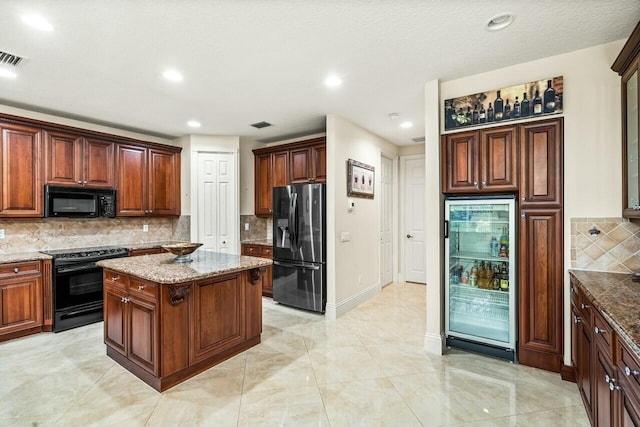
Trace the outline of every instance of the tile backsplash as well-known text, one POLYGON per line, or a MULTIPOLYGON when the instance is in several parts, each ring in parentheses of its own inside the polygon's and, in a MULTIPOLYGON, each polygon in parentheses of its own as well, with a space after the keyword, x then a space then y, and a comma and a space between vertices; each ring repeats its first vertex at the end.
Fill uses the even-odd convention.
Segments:
POLYGON ((252 215, 240 215, 240 235, 241 241, 261 239, 272 239, 272 218, 263 218, 252 215), (249 230, 245 230, 245 224, 249 224, 249 230))
POLYGON ((162 218, 66 219, 0 220, 0 229, 5 229, 5 238, 0 240, 0 253, 10 253, 109 245, 140 243, 173 240, 190 241, 190 216, 185 215, 178 218, 162 218), (145 224, 149 226, 149 230, 145 233, 142 228, 145 224))
POLYGON ((629 273, 640 269, 640 225, 623 218, 572 218, 571 223, 571 267, 573 268, 612 272, 620 272, 629 273), (594 227, 601 232, 592 234, 590 232, 594 227))

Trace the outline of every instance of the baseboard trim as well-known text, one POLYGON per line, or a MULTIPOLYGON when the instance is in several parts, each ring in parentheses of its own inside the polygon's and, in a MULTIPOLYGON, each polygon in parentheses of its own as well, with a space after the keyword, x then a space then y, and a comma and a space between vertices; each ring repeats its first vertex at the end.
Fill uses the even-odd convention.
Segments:
POLYGON ((574 366, 567 365, 563 364, 561 368, 561 376, 562 380, 571 382, 575 383, 577 382, 576 377, 576 373, 574 367, 574 366))
POLYGON ((444 342, 442 334, 437 334, 426 332, 424 340, 424 348, 427 353, 442 355, 444 350, 444 342))
POLYGON ((336 304, 328 303, 326 304, 325 313, 325 317, 329 319, 336 319, 354 308, 372 298, 379 293, 380 293, 381 289, 379 282, 377 282, 372 285, 341 301, 336 304))

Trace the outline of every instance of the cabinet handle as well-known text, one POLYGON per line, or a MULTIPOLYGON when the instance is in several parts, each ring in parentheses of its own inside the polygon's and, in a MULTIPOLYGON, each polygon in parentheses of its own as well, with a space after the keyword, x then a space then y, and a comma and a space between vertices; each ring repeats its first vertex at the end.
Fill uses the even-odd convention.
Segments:
POLYGON ((83 181, 76 181, 77 184, 83 184, 83 181))
POLYGON ((571 287, 570 290, 571 293, 575 293, 576 292, 574 287, 571 287))
POLYGON ((114 281, 118 281, 120 277, 118 276, 112 276, 111 280, 114 281))
POLYGON ((17 267, 15 267, 13 271, 15 272, 13 273, 19 273, 19 268, 17 267))
POLYGON ((626 365, 624 371, 627 376, 632 376, 630 375, 636 376, 640 375, 640 371, 633 369, 635 370, 632 370, 627 366, 626 365))
POLYGON ((526 214, 524 213, 522 213, 521 216, 522 219, 525 219, 526 218, 526 214))
POLYGON ((600 327, 595 326, 594 328, 594 332, 597 334, 607 333, 608 331, 604 329, 598 328, 600 327))
POLYGON ((87 181, 82 181, 83 184, 87 184, 87 181))
POLYGON ((486 181, 482 181, 482 186, 485 187, 486 187, 487 183, 486 181))
POLYGON ((314 182, 315 180, 315 178, 309 178, 308 181, 310 182, 314 182))
POLYGON ((125 302, 125 297, 121 297, 121 302, 125 303, 126 301, 125 302))
POLYGON ((580 317, 574 315, 573 318, 574 316, 574 323, 577 324, 581 323, 582 321, 580 317))
POLYGON ((616 380, 608 375, 607 373, 605 376, 605 382, 610 385, 609 386, 610 391, 614 391, 619 390, 622 388, 619 386, 615 385, 616 380))
POLYGON ((590 308, 590 305, 582 303, 581 304, 581 308, 583 309, 590 308))
POLYGON ((143 285, 139 285, 138 288, 139 291, 141 291, 146 287, 143 285))
POLYGON ((526 197, 522 196, 524 197, 521 197, 521 201, 524 201, 522 202, 526 201, 526 197))
POLYGON ((479 189, 478 182, 476 181, 474 181, 473 184, 476 188, 477 189, 479 189))

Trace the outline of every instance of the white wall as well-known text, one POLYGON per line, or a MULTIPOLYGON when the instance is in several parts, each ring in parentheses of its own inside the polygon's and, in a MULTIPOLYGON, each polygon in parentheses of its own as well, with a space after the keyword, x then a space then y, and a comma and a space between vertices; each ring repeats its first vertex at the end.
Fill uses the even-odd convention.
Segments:
MULTIPOLYGON (((456 80, 440 83, 440 107, 445 99, 547 78, 560 75, 564 76, 564 227, 564 336, 564 364, 570 364, 570 315, 569 280, 567 270, 570 266, 570 219, 574 217, 620 217, 622 203, 621 170, 621 115, 620 78, 610 68, 625 40, 615 42, 512 66, 456 80)), ((434 301, 427 301, 427 307, 437 307, 434 301)))
POLYGON ((327 115, 327 310, 326 314, 328 318, 335 318, 379 292, 380 288, 380 203, 379 199, 380 177, 380 152, 394 156, 398 156, 398 147, 345 119, 335 115, 327 115), (347 164, 349 158, 375 167, 375 199, 355 198, 355 209, 348 213, 346 188, 347 164), (340 242, 341 232, 349 232, 352 239, 348 242, 340 242))

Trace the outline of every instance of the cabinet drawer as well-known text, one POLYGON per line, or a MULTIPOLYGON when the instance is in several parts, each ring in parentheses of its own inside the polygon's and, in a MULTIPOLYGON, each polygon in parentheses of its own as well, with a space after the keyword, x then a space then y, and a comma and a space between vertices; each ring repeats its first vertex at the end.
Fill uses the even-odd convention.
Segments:
POLYGON ((132 278, 129 282, 129 290, 131 294, 134 294, 149 298, 155 301, 157 297, 157 288, 155 284, 149 282, 141 281, 132 278))
POLYGON ((260 249, 260 254, 264 257, 268 258, 272 258, 273 254, 273 248, 268 246, 261 246, 260 249))
POLYGON ((3 278, 13 277, 16 276, 30 274, 35 274, 40 273, 41 269, 41 261, 31 261, 29 262, 25 262, 5 264, 0 265, 0 276, 3 278))
POLYGON ((618 363, 619 372, 618 376, 623 376, 627 379, 634 394, 640 398, 640 363, 635 356, 619 338, 618 340, 620 343, 620 359, 618 363))
POLYGON ((256 256, 260 254, 260 247, 255 245, 242 244, 242 248, 241 251, 243 255, 256 256))
POLYGON ((613 339, 613 332, 612 328, 608 323, 597 310, 593 310, 593 328, 595 339, 607 350, 609 357, 612 357, 613 351, 612 347, 613 339))
POLYGON ((105 284, 111 284, 119 288, 126 288, 129 284, 129 277, 110 270, 105 271, 104 280, 105 284))

